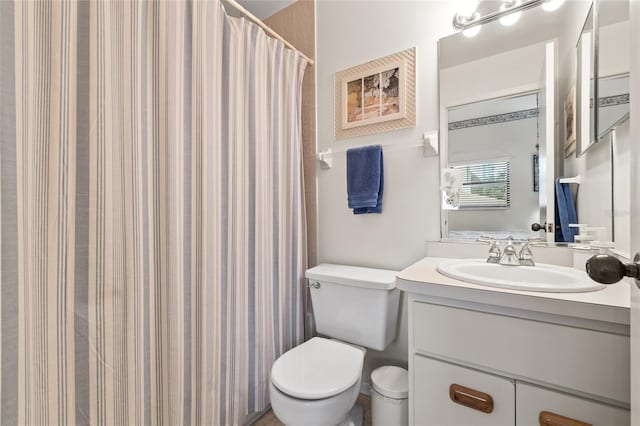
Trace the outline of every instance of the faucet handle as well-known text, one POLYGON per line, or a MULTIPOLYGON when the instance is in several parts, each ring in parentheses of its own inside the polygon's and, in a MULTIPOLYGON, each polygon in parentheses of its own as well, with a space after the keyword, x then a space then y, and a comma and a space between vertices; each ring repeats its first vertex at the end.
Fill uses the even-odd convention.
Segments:
POLYGON ((536 245, 536 243, 545 243, 547 242, 538 237, 531 237, 533 238, 529 238, 525 239, 525 244, 534 245, 536 245))
POLYGON ((546 243, 542 239, 538 238, 529 238, 524 241, 519 253, 518 257, 522 266, 535 266, 535 262, 533 260, 533 255, 531 247, 544 245, 546 243))
POLYGON ((498 241, 494 238, 489 236, 483 236, 485 235, 479 237, 476 241, 478 242, 485 243, 490 245, 489 250, 488 258, 487 259, 487 263, 499 263, 502 254, 500 249, 498 245, 498 241))
POLYGON ((499 263, 500 260, 502 255, 501 251, 496 241, 494 240, 491 244, 490 248, 489 249, 489 254, 487 259, 487 263, 499 263))
POLYGON ((475 240, 478 242, 487 243, 491 244, 495 244, 496 243, 496 239, 494 237, 483 235, 480 236, 480 237, 475 240))
POLYGON ((529 242, 526 242, 522 247, 518 256, 521 265, 524 266, 535 266, 535 264, 533 260, 533 254, 531 250, 531 246, 529 242))

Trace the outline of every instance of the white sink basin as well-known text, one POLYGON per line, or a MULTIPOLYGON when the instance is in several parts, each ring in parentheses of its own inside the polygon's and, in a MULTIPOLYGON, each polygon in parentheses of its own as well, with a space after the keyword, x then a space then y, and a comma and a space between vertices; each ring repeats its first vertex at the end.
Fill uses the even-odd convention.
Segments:
POLYGON ((586 272, 571 268, 545 264, 536 264, 536 266, 514 266, 491 264, 482 259, 457 259, 441 262, 437 267, 438 272, 451 278, 479 285, 528 291, 568 293, 575 292, 587 292, 600 290, 606 286, 598 283, 589 278, 586 272))

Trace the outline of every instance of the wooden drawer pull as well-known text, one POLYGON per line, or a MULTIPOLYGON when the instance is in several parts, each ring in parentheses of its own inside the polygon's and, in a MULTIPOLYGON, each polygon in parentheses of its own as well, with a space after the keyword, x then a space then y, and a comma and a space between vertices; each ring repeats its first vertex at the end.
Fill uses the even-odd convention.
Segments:
POLYGON ((449 394, 452 401, 456 403, 485 413, 492 413, 494 406, 493 398, 489 394, 472 389, 456 384, 451 384, 449 390, 449 394))
POLYGON ((591 424, 563 416, 551 412, 545 411, 541 411, 539 417, 539 422, 540 426, 592 426, 591 424))

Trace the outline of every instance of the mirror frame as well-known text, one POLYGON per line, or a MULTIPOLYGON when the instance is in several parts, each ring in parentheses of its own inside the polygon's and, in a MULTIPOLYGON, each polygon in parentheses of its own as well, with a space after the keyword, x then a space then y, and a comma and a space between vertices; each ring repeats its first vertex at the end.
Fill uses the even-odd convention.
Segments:
POLYGON ((598 137, 597 132, 598 108, 598 49, 599 29, 598 18, 599 4, 598 0, 593 0, 576 46, 577 69, 576 67, 576 158, 581 156, 602 139, 598 137), (583 95, 582 88, 583 83, 582 54, 582 36, 587 25, 589 15, 592 15, 591 21, 592 29, 592 36, 590 48, 591 58, 590 65, 593 70, 593 75, 588 76, 593 82, 590 90, 589 97, 593 99, 594 107, 585 112, 582 108, 583 95), (584 117, 588 117, 589 122, 588 124, 589 132, 587 145, 583 147, 582 140, 583 139, 582 128, 584 117))
MULTIPOLYGON (((622 124, 630 119, 630 111, 626 113, 606 128, 601 131, 599 122, 600 112, 599 94, 600 78, 599 68, 600 62, 599 56, 600 50, 600 45, 599 41, 600 37, 600 21, 599 17, 601 10, 601 3, 603 4, 605 0, 593 0, 596 7, 596 12, 598 16, 596 21, 598 25, 596 34, 595 58, 596 60, 594 66, 597 67, 595 74, 597 78, 595 84, 596 88, 594 102, 594 109, 596 110, 595 123, 595 127, 596 143, 606 139, 610 140, 611 134, 622 124)), ((615 76, 602 77, 605 79, 610 78, 615 76)), ((630 72, 625 73, 630 77, 630 72)), ((624 75, 622 74, 618 74, 617 76, 624 75)))

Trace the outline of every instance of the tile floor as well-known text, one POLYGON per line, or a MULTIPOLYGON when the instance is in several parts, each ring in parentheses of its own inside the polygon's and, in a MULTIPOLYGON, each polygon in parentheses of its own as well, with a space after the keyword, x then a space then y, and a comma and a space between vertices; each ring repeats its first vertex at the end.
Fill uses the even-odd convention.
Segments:
MULTIPOLYGON (((364 419, 363 426, 371 426, 371 402, 370 397, 363 394, 360 394, 358 398, 357 403, 363 407, 364 413, 364 419)), ((283 424, 279 421, 271 409, 253 424, 253 426, 283 426, 283 424)))

